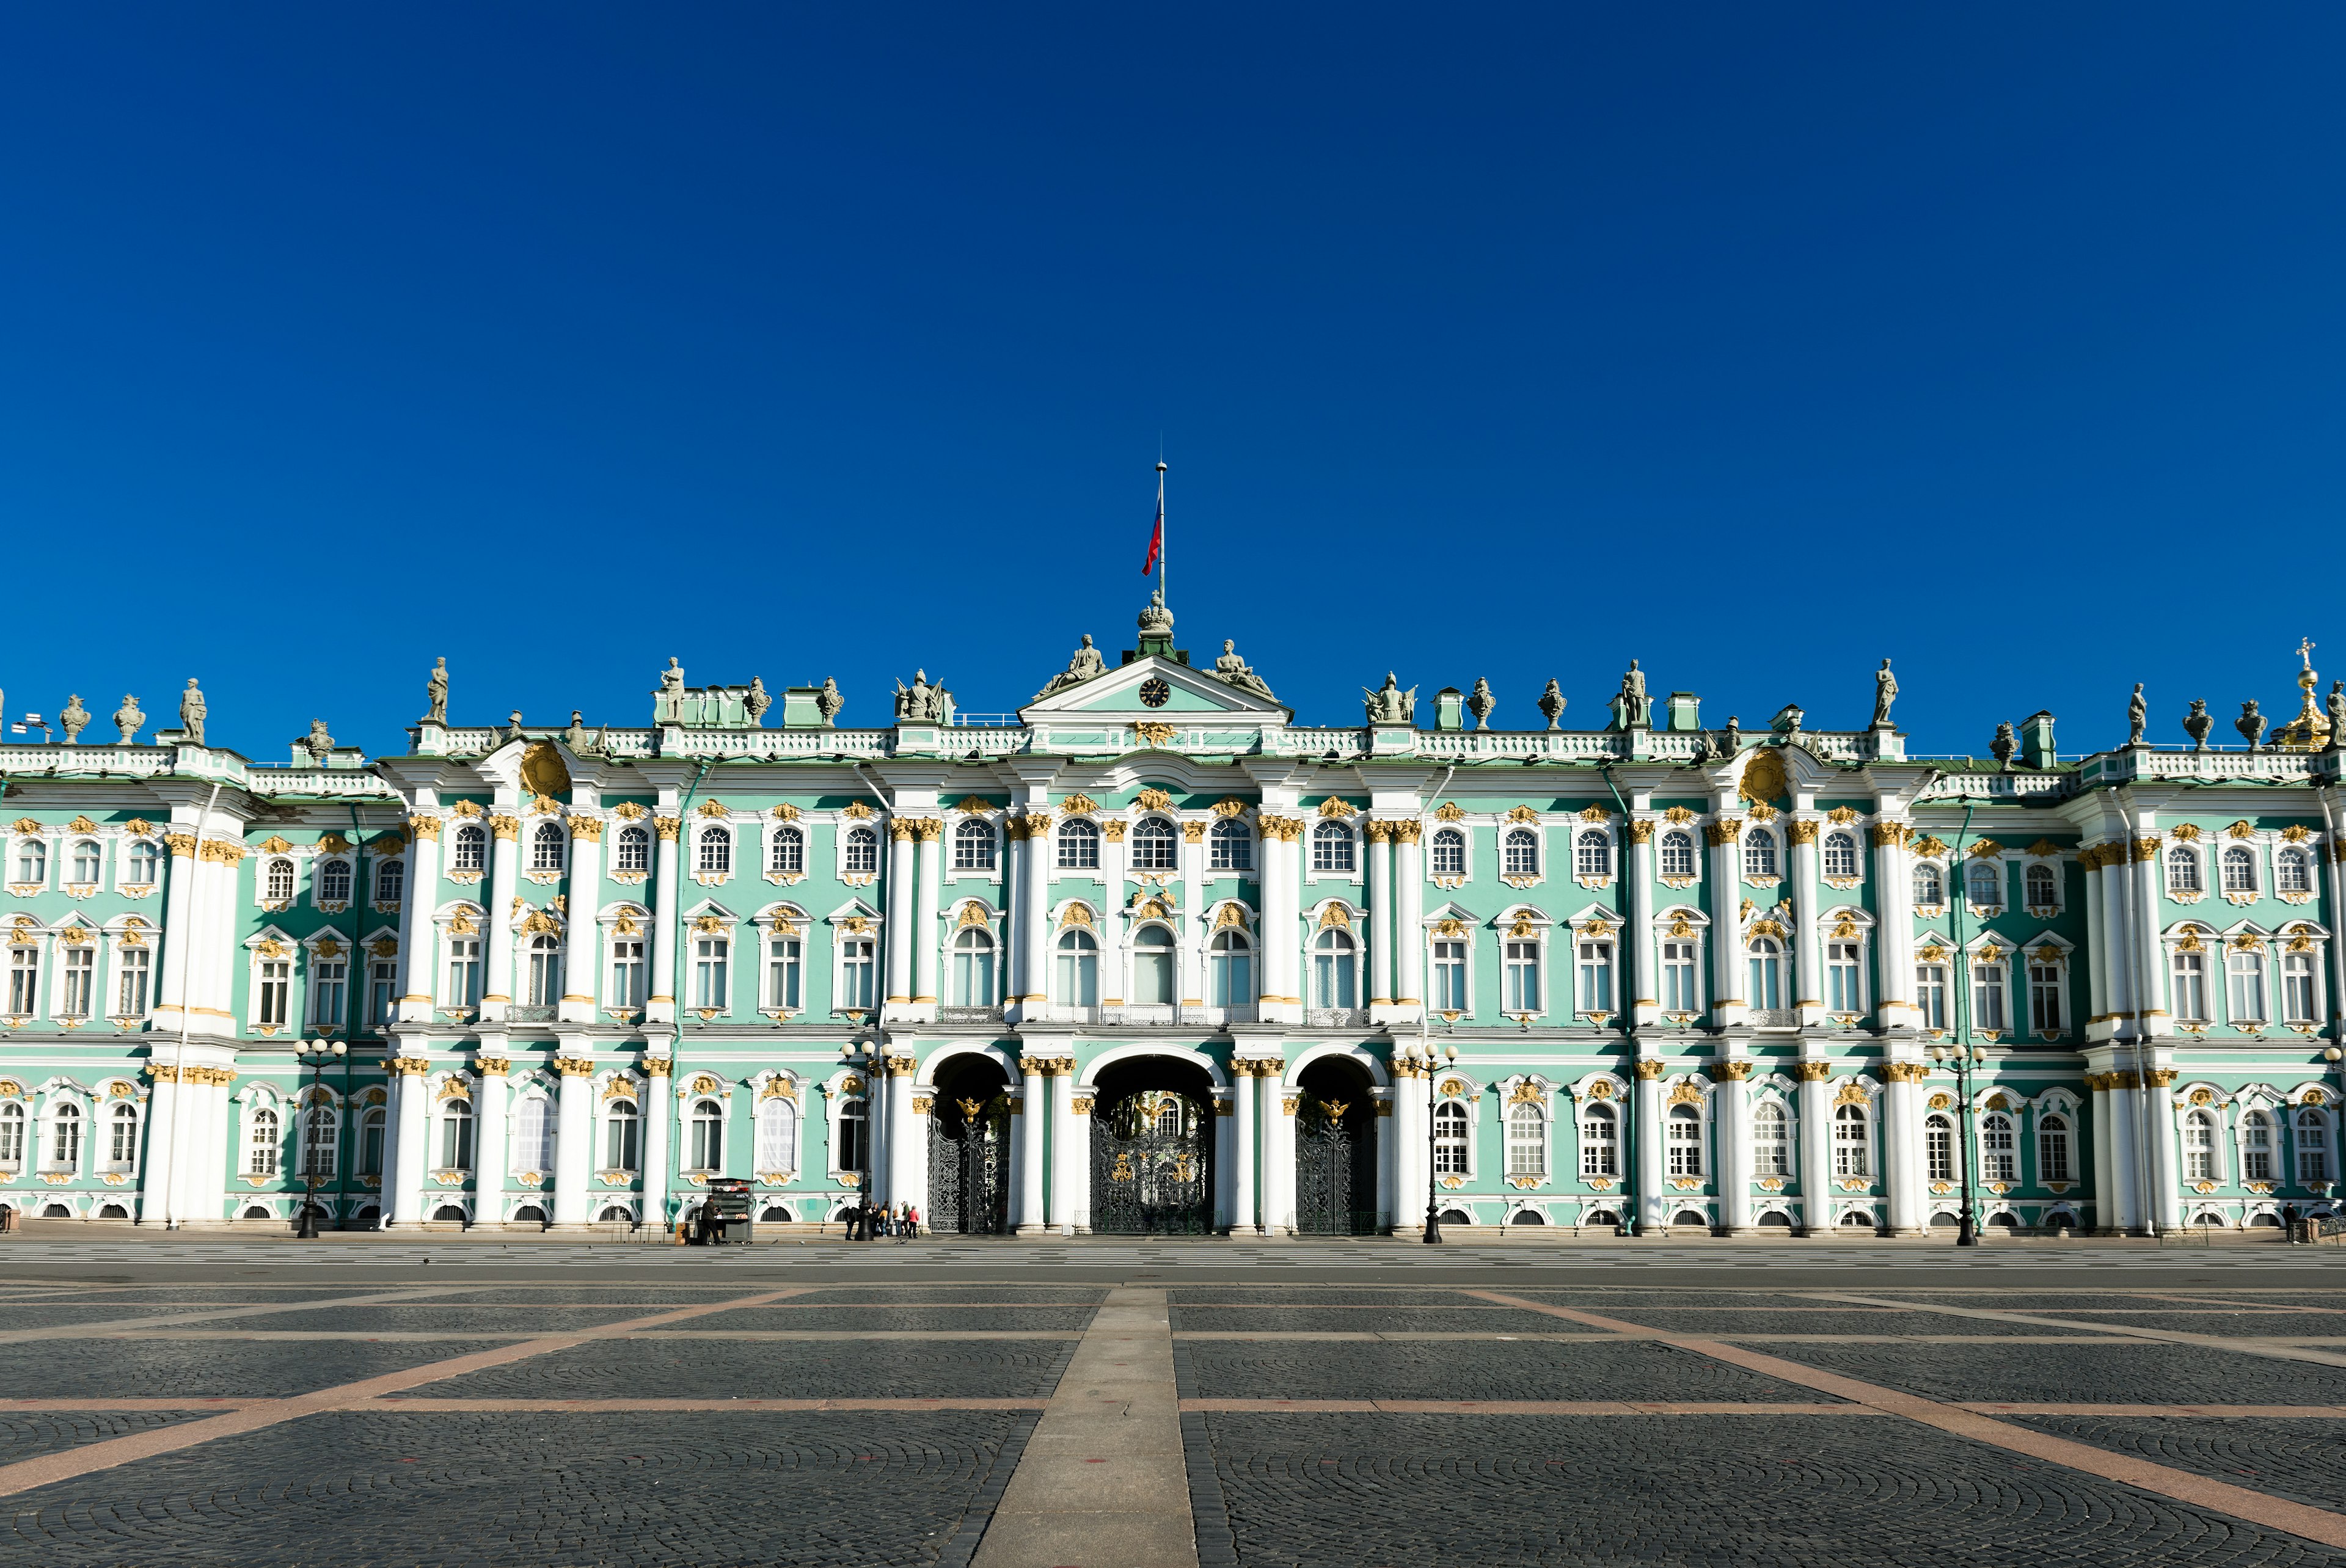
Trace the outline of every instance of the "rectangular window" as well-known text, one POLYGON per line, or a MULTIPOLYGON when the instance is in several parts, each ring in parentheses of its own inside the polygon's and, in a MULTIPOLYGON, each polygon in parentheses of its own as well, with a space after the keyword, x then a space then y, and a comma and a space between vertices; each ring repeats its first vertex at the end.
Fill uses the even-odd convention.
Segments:
POLYGON ((2229 1017, 2235 1023, 2260 1023, 2266 1019, 2264 966, 2262 952, 2250 949, 2235 949, 2227 957, 2229 1017))
POLYGON ((645 1004, 645 970, 644 943, 638 940, 621 939, 612 942, 612 965, 609 1005, 620 1008, 638 1008, 645 1004))
POLYGON ((67 948, 63 951, 64 983, 61 1016, 86 1019, 91 1015, 94 1001, 97 952, 93 948, 67 948))
POLYGON ((1578 943, 1578 972, 1581 1013, 1613 1012, 1613 944, 1608 942, 1584 941, 1578 943))
POLYGON ((728 943, 722 938, 702 938, 695 942, 694 1008, 724 1010, 727 1006, 728 943))
POLYGON ((2243 1123, 2241 1135, 2243 1180, 2251 1181, 2269 1181, 2272 1179, 2272 1150, 2270 1125, 2261 1114, 2251 1113, 2243 1123))
POLYGON ((1951 1181, 1954 1179, 1952 1129, 1945 1118, 1933 1116, 1927 1123, 1925 1134, 1926 1179, 1933 1181, 1951 1181))
POLYGON ((1528 1107, 1521 1107, 1510 1115, 1508 1123, 1508 1174, 1512 1176, 1540 1176, 1545 1173, 1545 1121, 1536 1111, 1528 1107))
POLYGON ((835 1008, 870 1010, 875 1005, 875 943, 872 939, 855 938, 841 943, 841 987, 835 1008))
POLYGON ((1464 1013, 1468 1011, 1467 993, 1466 943, 1462 941, 1436 941, 1433 946, 1433 992, 1434 1011, 1464 1013))
POLYGON ((379 959, 369 965, 369 998, 367 1022, 370 1027, 379 1029, 392 1023, 398 995, 396 962, 379 959))
POLYGON ((1971 1025, 1976 1029, 2001 1031, 2006 1028, 2004 999, 2004 971, 2000 963, 1974 963, 1974 1015, 1971 1025))
POLYGON ((460 937, 450 939, 446 1005, 459 1007, 478 1006, 482 993, 481 942, 478 939, 460 937))
POLYGON ((342 960, 317 960, 312 962, 312 1023, 319 1028, 338 1028, 345 1023, 344 1005, 347 979, 347 962, 342 960))
POLYGON ((27 1017, 38 1012, 39 951, 32 946, 11 949, 10 959, 9 1014, 27 1017))
POLYGON ((2283 962, 2283 1020, 2290 1023, 2309 1023, 2316 1021, 2315 968, 2311 954, 2293 952, 2285 955, 2283 962))
POLYGON ((1695 1114, 1675 1114, 1668 1119, 1667 1141, 1668 1175, 1698 1177, 1703 1172, 1701 1125, 1695 1114))
POLYGON ((1842 1106, 1835 1115, 1833 1141, 1834 1171, 1838 1177, 1864 1177, 1870 1174, 1870 1147, 1868 1121, 1856 1106, 1842 1106))
POLYGON ((2060 971, 2056 965, 2046 963, 2032 963, 2029 969, 2032 1027, 2039 1036, 2050 1036, 2063 1029, 2059 983, 2060 971))
POLYGON ((1859 947, 1856 942, 1836 942, 1828 944, 1827 971, 1829 1011, 1837 1013, 1855 1013, 1862 1011, 1859 947))
POLYGON ((1689 942, 1666 942, 1662 947, 1663 1010, 1673 1013, 1693 1013, 1700 1010, 1697 983, 1698 972, 1695 944, 1689 942))
POLYGON ((801 946, 799 939, 776 937, 769 942, 768 984, 768 1005, 776 1009, 797 1010, 801 1008, 801 946))
POLYGON ((1582 1125, 1581 1169, 1584 1176, 1613 1176, 1617 1175, 1617 1141, 1616 1123, 1610 1113, 1591 1109, 1582 1125))
POLYGON ((2039 1179, 2047 1182, 2064 1182, 2070 1179, 2069 1162, 2069 1136, 2066 1124, 2059 1118, 2050 1118, 2040 1130, 2040 1158, 2039 1179))
POLYGON ((2176 1017, 2187 1021, 2204 1022, 2208 1020, 2204 954, 2178 952, 2173 955, 2173 1005, 2176 1017))
POLYGON ((257 979, 257 1023, 263 1026, 283 1026, 289 1020, 291 962, 284 960, 265 960, 259 966, 257 979))
POLYGON ((117 1017, 137 1018, 145 1016, 149 1005, 152 951, 147 947, 126 948, 117 952, 117 1017))
POLYGON ((1537 1013, 1540 1009, 1539 945, 1536 941, 1511 941, 1505 944, 1505 1010, 1512 1013, 1537 1013))

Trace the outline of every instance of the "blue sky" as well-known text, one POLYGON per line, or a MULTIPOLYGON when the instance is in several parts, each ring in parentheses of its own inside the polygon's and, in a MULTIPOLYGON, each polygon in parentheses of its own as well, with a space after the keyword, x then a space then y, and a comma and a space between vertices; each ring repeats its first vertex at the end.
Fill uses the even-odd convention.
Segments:
POLYGON ((1863 722, 1878 658, 1895 657, 1913 750, 1983 752, 1995 722, 2050 707, 2067 751, 2120 738, 2129 684, 2148 681, 2156 738, 2177 743, 2188 699, 2291 709, 2297 639, 2346 675, 2339 602, 2346 13, 2317 6, 1646 7, 13 7, 0 30, 0 508, 9 536, 1 682, 10 716, 137 692, 159 717, 199 674, 218 740, 273 760, 314 716, 370 750, 399 748, 434 655, 450 656, 457 721, 643 722, 657 669, 676 654, 694 682, 839 678, 851 723, 884 722, 890 683, 923 665, 978 712, 1026 701, 1084 632, 1128 646, 1160 442, 1171 467, 1170 600, 1191 648, 1230 636, 1306 722, 1347 723, 1388 667, 1425 693, 1487 675, 1516 727, 1552 675, 1589 725, 1627 659, 1749 726, 1794 699, 1823 728, 1863 722))

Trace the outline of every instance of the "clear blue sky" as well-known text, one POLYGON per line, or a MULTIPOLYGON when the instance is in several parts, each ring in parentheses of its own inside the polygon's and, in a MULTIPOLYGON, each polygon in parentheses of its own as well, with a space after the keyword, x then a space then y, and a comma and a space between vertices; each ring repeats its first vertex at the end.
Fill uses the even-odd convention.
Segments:
POLYGON ((216 741, 274 760, 313 716, 371 751, 399 748, 434 655, 450 655, 457 721, 641 722, 668 655, 699 682, 839 678, 852 722, 885 722, 892 677, 943 674, 966 710, 1016 708, 1090 631, 1111 651, 1129 643, 1160 438, 1171 465, 1171 601, 1188 647, 1239 646, 1307 722, 1349 722, 1388 667, 1425 694, 1488 675, 1516 727, 1551 675, 1590 725, 1628 657, 1749 726, 1798 699, 1820 728, 1862 723, 1878 658, 1895 657, 1914 749, 1983 751, 1995 722, 2049 706, 2067 751, 2118 738, 2130 682, 2148 681, 2157 738, 2177 744, 2188 698, 2290 711, 2299 636, 2342 675, 2341 373, 2346 363, 2346 12, 2317 5, 1334 7, 250 6, 13 6, 0 25, 0 448, 6 707, 53 713, 72 689, 100 715, 132 690, 163 723, 187 675, 203 677, 216 741))

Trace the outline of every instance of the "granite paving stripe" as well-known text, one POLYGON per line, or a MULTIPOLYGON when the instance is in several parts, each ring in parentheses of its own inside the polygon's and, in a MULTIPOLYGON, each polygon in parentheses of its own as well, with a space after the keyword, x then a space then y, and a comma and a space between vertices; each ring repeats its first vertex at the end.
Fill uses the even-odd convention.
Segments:
POLYGON ((800 1299, 811 1306, 892 1306, 955 1305, 966 1299, 988 1305, 1096 1305, 1107 1298, 1109 1288, 1099 1286, 1039 1286, 979 1282, 961 1285, 932 1286, 856 1285, 811 1288, 800 1299))
POLYGON ((2107 1324, 2114 1329, 2129 1326, 2226 1338, 2334 1339, 2346 1337, 2346 1316, 2281 1310, 2177 1312, 2106 1310, 2075 1316, 2079 1323, 2107 1324))
MULTIPOLYGON (((1658 1329, 1641 1336, 1620 1336, 1594 1331, 1480 1333, 1463 1331, 1300 1330, 1296 1331, 1238 1330, 1184 1330, 1174 1336, 1181 1340, 1338 1342, 1527 1342, 1599 1343, 1627 1339, 1650 1339, 1666 1343, 1689 1336, 1689 1331, 1658 1329)), ((1694 1332, 1691 1336, 1739 1343, 1895 1344, 2008 1345, 2094 1343, 2136 1346, 2149 1342, 2126 1339, 2103 1339, 2071 1334, 2025 1335, 1933 1334, 1756 1334, 1694 1332)))
POLYGON ((2341 1448, 2336 1420, 2170 1416, 2144 1420, 2065 1412, 2018 1416, 2014 1420, 2031 1429, 2168 1465, 2333 1512, 2346 1511, 2346 1449, 2341 1448))
POLYGON ((237 1307, 174 1306, 162 1313, 135 1306, 125 1308, 126 1315, 97 1318, 79 1323, 16 1329, 0 1329, 0 1348, 28 1341, 79 1337, 148 1327, 236 1319, 276 1317, 326 1306, 352 1308, 402 1303, 435 1295, 435 1288, 409 1288, 394 1291, 344 1296, 323 1301, 282 1302, 237 1307))
POLYGON ((1452 1400, 1513 1400, 1542 1395, 1620 1400, 1761 1400, 1798 1396, 1797 1389, 1657 1343, 1587 1341, 1566 1343, 1525 1340, 1514 1343, 1346 1341, 1338 1346, 1267 1341, 1180 1340, 1193 1380, 1184 1397, 1323 1399, 1384 1398, 1452 1400))
POLYGON ((159 1322, 178 1315, 208 1316, 202 1308, 192 1305, 158 1309, 147 1306, 128 1314, 120 1307, 88 1305, 16 1304, 0 1302, 0 1329, 25 1329, 120 1322, 128 1316, 159 1322))
POLYGON ((1598 1400, 1483 1400, 1203 1399, 1182 1399, 1182 1412, 1277 1412, 1331 1413, 1375 1412, 1407 1414, 1448 1413, 1483 1415, 1638 1415, 1763 1416, 1813 1415, 1869 1419, 1883 1417, 1889 1413, 1851 1403, 1598 1400))
POLYGON ((0 1464, 216 1415, 216 1410, 178 1408, 134 1410, 117 1404, 102 1410, 0 1412, 0 1464))
POLYGON ((761 1343, 684 1338, 613 1344, 601 1339, 581 1342, 519 1365, 469 1371, 412 1390, 428 1398, 586 1399, 639 1397, 651 1388, 688 1398, 914 1398, 927 1396, 1048 1397, 1076 1341, 1071 1337, 1028 1340, 878 1345, 857 1336, 785 1349, 761 1343))
POLYGON ((1470 1308, 1482 1305, 1464 1299, 1458 1289, 1432 1289, 1420 1287, 1402 1288, 1235 1287, 1223 1285, 1198 1286, 1168 1288, 1169 1303, 1181 1309, 1192 1307, 1350 1308, 1433 1307, 1470 1308))
MULTIPOLYGON (((2230 1351, 2246 1355, 2299 1361, 2346 1370, 2346 1353, 2306 1346, 2295 1346, 2141 1326, 2111 1325, 2106 1332, 2230 1351)), ((2074 1319, 2066 1319, 2047 1314, 2014 1312, 1988 1308, 1931 1304, 1917 1309, 1936 1314, 2054 1329, 2092 1327, 2074 1319)), ((1830 1298, 1862 1304, 1881 1304, 1878 1298, 1850 1293, 1834 1293, 1830 1298)))
POLYGON ((268 1320, 267 1332, 326 1332, 360 1335, 390 1331, 457 1334, 527 1335, 606 1326, 643 1313, 629 1307, 566 1306, 545 1308, 542 1316, 521 1308, 469 1308, 435 1302, 428 1306, 326 1308, 286 1310, 268 1320))
POLYGON ((704 1320, 709 1329, 768 1329, 920 1332, 937 1333, 988 1329, 1054 1330, 1080 1335, 1096 1309, 1091 1306, 1021 1305, 989 1308, 905 1307, 831 1307, 817 1310, 780 1308, 725 1311, 704 1320))
POLYGON ((433 1565, 513 1562, 557 1564, 623 1563, 716 1568, 777 1562, 839 1568, 964 1564, 1036 1418, 1035 1411, 740 1412, 716 1431, 702 1413, 435 1414, 372 1409, 329 1412, 141 1461, 106 1474, 103 1491, 58 1483, 18 1497, 0 1543, 0 1568, 98 1568, 230 1563, 260 1568, 311 1568, 322 1561, 433 1565))
MULTIPOLYGON (((466 1374, 582 1344, 578 1337, 555 1335, 448 1357, 434 1357, 423 1364, 311 1390, 266 1405, 246 1406, 203 1420, 97 1443, 62 1454, 39 1457, 0 1467, 0 1496, 220 1437, 254 1430, 354 1400, 372 1400, 455 1374, 466 1374)), ((784 1288, 716 1304, 712 1308, 673 1310, 633 1320, 636 1326, 651 1327, 686 1319, 719 1307, 762 1304, 791 1293, 784 1288)), ((388 1359, 410 1347, 373 1345, 353 1358, 388 1359)), ((23 1387, 23 1379, 10 1380, 0 1361, 0 1387, 23 1387)), ((134 1350, 153 1349, 130 1340, 126 1346, 134 1350)), ((208 1347, 208 1360, 219 1348, 208 1347)))
POLYGON ((132 1390, 169 1390, 178 1399, 283 1399, 489 1349, 502 1341, 475 1338, 330 1342, 253 1340, 241 1338, 127 1337, 76 1343, 72 1355, 61 1354, 55 1342, 0 1346, 0 1386, 19 1396, 102 1398, 132 1390))
POLYGON ((699 1400, 657 1398, 553 1400, 433 1399, 409 1397, 383 1408, 423 1412, 573 1412, 661 1411, 824 1410, 910 1411, 946 1410, 1042 1410, 1048 1403, 1045 1398, 1010 1398, 775 1399, 733 1398, 699 1400))
POLYGON ((2018 1351, 2001 1343, 1778 1344, 1770 1348, 1786 1359, 1948 1401, 2100 1402, 2113 1401, 2187 1404, 2346 1402, 2346 1372, 2256 1358, 2212 1356, 2194 1346, 2083 1340, 2018 1351))
POLYGON ((1432 1331, 1492 1334, 1512 1331, 1537 1332, 1553 1330, 1553 1321, 1537 1313, 1478 1307, 1472 1309, 1398 1307, 1386 1308, 1183 1306, 1171 1308, 1172 1329, 1178 1332, 1432 1331))
MULTIPOLYGON (((2039 1432, 1950 1403, 1942 1403, 1883 1386, 1820 1369, 1799 1359, 1771 1356, 1715 1341, 1688 1340, 1685 1346, 1736 1366, 1893 1413, 1954 1436, 2022 1453, 2089 1475, 2118 1481, 2196 1507, 2216 1509, 2252 1523, 2281 1531, 2334 1548, 2346 1548, 2346 1517, 2189 1472, 2039 1432)), ((1638 1325, 1558 1308, 1550 1309, 1596 1326, 1632 1330, 1638 1325)), ((2069 1350, 2081 1355, 2102 1347, 2084 1346, 2069 1350)), ((1510 1299, 1496 1292, 1485 1292, 1494 1300, 1510 1299)), ((1810 1358, 1824 1352, 1819 1348, 1809 1348, 1810 1358)))
POLYGON ((567 1306, 685 1307, 728 1300, 740 1293, 743 1286, 739 1281, 729 1283, 661 1283, 650 1286, 584 1287, 557 1285, 536 1286, 461 1286, 446 1300, 450 1306, 567 1306))
POLYGON ((1515 1568, 1603 1563, 1807 1568, 1818 1564, 1945 1568, 2040 1563, 2089 1568, 2187 1563, 2236 1568, 2335 1568, 2346 1554, 2197 1505, 2048 1465, 2015 1466, 2006 1454, 1909 1424, 1892 1441, 1877 1421, 1803 1420, 1790 1441, 1761 1422, 1618 1418, 1204 1413, 1184 1417, 1203 1430, 1207 1496, 1198 1512, 1226 1520, 1232 1559, 1246 1564, 1515 1568))
MULTIPOLYGON (((1945 1331, 1930 1315, 1887 1308, 1868 1309, 1828 1308, 1799 1310, 1639 1308, 1636 1320, 1644 1325, 1671 1332, 1688 1332, 1743 1338, 1757 1334, 1899 1336, 1945 1331)), ((1967 1336, 1999 1335, 2049 1337, 2066 1334, 2091 1335, 2090 1327, 2061 1331, 1980 1319, 1964 1330, 1967 1336)))
MULTIPOLYGON (((111 1302, 140 1304, 200 1303, 217 1306, 239 1306, 281 1302, 313 1301, 345 1297, 366 1288, 349 1285, 298 1287, 238 1285, 171 1287, 120 1287, 103 1290, 72 1288, 68 1293, 43 1298, 46 1300, 97 1304, 111 1302)), ((435 1293, 447 1288, 434 1285, 427 1288, 435 1293)))

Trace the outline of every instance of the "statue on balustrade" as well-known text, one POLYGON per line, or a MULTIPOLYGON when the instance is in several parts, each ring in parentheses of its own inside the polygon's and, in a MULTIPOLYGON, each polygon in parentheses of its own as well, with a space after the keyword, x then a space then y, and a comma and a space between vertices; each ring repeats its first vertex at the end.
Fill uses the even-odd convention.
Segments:
POLYGON ((1384 685, 1378 689, 1362 688, 1366 703, 1367 720, 1371 725, 1413 723, 1416 687, 1399 688, 1395 673, 1389 670, 1384 685))
POLYGON ((426 721, 436 724, 446 724, 449 685, 444 656, 435 658, 435 665, 427 680, 428 708, 426 721))
POLYGON ((1216 677, 1238 689, 1273 702, 1277 700, 1269 687, 1235 651, 1233 639, 1225 639, 1224 651, 1216 660, 1213 673, 1216 677))
POLYGON ((187 743, 200 747, 205 745, 205 721, 209 711, 196 677, 189 677, 179 705, 180 723, 187 743))
POLYGON ((1054 677, 1034 699, 1038 701, 1057 692, 1083 683, 1104 673, 1107 667, 1104 657, 1095 647, 1093 636, 1084 634, 1078 649, 1072 656, 1066 669, 1054 677))

